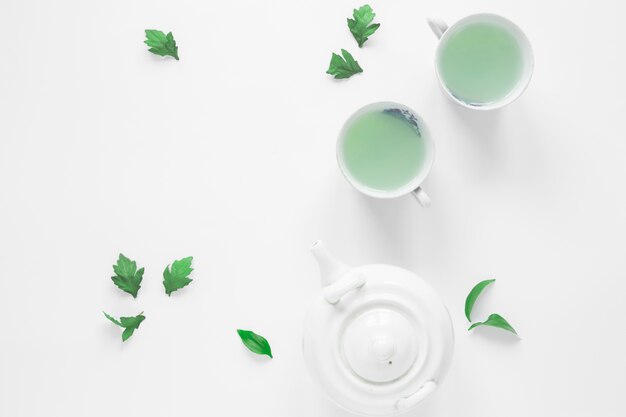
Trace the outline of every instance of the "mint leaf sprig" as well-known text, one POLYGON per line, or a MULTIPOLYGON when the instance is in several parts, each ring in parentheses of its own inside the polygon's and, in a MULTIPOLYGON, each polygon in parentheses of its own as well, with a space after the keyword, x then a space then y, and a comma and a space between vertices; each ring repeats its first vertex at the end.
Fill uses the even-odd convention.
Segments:
POLYGON ((178 60, 179 60, 177 44, 173 36, 172 31, 166 34, 159 30, 145 29, 146 39, 144 43, 150 47, 148 52, 161 56, 170 56, 178 60))
POLYGON ((353 75, 363 72, 363 70, 358 63, 349 52, 344 49, 341 49, 342 56, 341 56, 333 52, 329 66, 329 67, 326 73, 334 76, 335 79, 344 79, 349 78, 353 75))
POLYGON ((188 277, 194 269, 190 267, 194 257, 187 257, 182 259, 174 261, 171 266, 168 265, 163 272, 163 284, 167 295, 171 297, 171 293, 180 289, 190 284, 193 280, 188 277))
POLYGON ((347 24, 353 36, 358 44, 359 48, 362 48, 364 43, 368 40, 368 37, 375 33, 381 25, 379 23, 371 24, 376 15, 368 4, 367 4, 353 10, 353 19, 347 18, 347 24))
POLYGON ((122 317, 118 320, 103 311, 104 316, 113 323, 125 329, 122 334, 122 339, 124 342, 132 336, 134 332, 140 325, 145 319, 145 317, 142 312, 136 316, 122 317))
POLYGON ((111 277, 114 284, 120 289, 136 298, 141 285, 142 279, 143 281, 144 268, 137 269, 137 265, 135 261, 130 259, 121 253, 120 252, 117 262, 113 267, 115 276, 111 277))

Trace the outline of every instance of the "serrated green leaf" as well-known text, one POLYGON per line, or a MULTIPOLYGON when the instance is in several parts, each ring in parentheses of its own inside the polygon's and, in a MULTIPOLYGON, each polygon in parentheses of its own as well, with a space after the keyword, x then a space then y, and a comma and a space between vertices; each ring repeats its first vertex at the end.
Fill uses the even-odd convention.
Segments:
POLYGON ((333 52, 327 74, 333 75, 337 79, 343 79, 348 78, 355 74, 363 72, 363 70, 358 63, 349 52, 344 49, 341 50, 343 57, 333 52))
POLYGON ((106 318, 115 324, 125 329, 122 334, 122 340, 125 341, 132 336, 134 332, 146 318, 143 316, 143 312, 136 316, 126 317, 120 317, 119 321, 114 318, 105 312, 103 312, 106 318))
POLYGON ((187 278, 193 270, 191 267, 193 257, 187 257, 180 260, 177 260, 172 263, 171 269, 169 265, 165 268, 163 275, 164 279, 163 283, 165 288, 165 291, 168 296, 173 292, 186 286, 194 280, 187 278))
POLYGON ((495 281, 495 279, 486 280, 482 281, 475 285, 468 295, 465 302, 465 314, 467 319, 471 322, 471 313, 474 305, 476 301, 482 292, 487 286, 495 281))
POLYGON ((359 46, 361 48, 368 39, 380 26, 380 24, 371 24, 376 15, 370 6, 366 4, 359 8, 353 10, 353 19, 348 18, 347 21, 348 26, 359 46))
POLYGON ((103 310, 103 313, 107 319, 108 319, 115 324, 121 327, 123 327, 121 323, 116 319, 111 316, 105 312, 103 310))
POLYGON ((257 334, 249 330, 245 330, 237 329, 237 332, 241 339, 244 345, 252 352, 261 355, 266 355, 273 358, 270 346, 268 342, 264 337, 257 334))
POLYGON ((142 282, 144 272, 144 268, 137 269, 136 262, 131 260, 122 254, 120 252, 118 259, 117 264, 112 266, 116 275, 111 278, 115 285, 122 290, 130 294, 135 298, 136 298, 142 282))
POLYGON ((513 333, 517 335, 517 333, 513 327, 500 315, 494 313, 489 316, 486 321, 474 323, 468 328, 468 332, 478 326, 490 326, 500 328, 508 331, 513 333))
POLYGON ((163 32, 159 30, 145 30, 146 38, 147 39, 143 42, 150 47, 148 51, 161 56, 169 56, 173 57, 177 60, 179 60, 178 52, 178 48, 171 31, 167 35, 163 32))

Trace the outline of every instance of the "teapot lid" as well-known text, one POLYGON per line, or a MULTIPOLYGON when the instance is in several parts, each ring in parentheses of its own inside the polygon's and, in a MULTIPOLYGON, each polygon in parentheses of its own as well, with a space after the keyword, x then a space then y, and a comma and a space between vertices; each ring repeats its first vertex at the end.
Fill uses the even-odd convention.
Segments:
POLYGON ((452 324, 447 309, 435 291, 423 280, 412 272, 389 265, 367 265, 350 269, 337 281, 325 287, 314 303, 306 319, 303 347, 305 359, 310 371, 336 403, 343 408, 358 414, 377 416, 397 414, 415 406, 443 380, 451 360, 454 342, 452 324))

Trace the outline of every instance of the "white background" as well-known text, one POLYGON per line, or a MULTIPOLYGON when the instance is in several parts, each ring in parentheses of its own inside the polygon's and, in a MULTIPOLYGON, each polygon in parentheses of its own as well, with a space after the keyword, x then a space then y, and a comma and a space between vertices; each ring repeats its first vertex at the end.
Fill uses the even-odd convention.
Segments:
POLYGON ((348 417, 325 398, 307 375, 301 352, 302 319, 318 288, 318 270, 307 248, 320 237, 347 264, 390 263, 418 272, 443 296, 455 324, 456 353, 446 382, 413 416, 625 416, 626 379, 626 244, 626 69, 623 1, 486 0, 466 1, 371 0, 382 28, 359 51, 344 22, 359 1, 43 0, 0 0, 0 416, 197 416, 348 417), (435 14, 450 22, 481 10, 500 13, 522 26, 535 48, 535 75, 524 97, 501 111, 479 114, 449 103, 438 88, 432 66, 436 42, 424 19, 435 14), (433 199, 432 209, 421 209, 411 197, 378 202, 355 193, 339 174, 334 155, 335 138, 344 120, 360 106, 379 100, 399 101, 417 110, 430 126, 437 148, 436 163, 424 186, 433 199), (492 328, 468 333, 463 311, 465 296, 476 281, 497 278, 475 307, 476 319, 498 311, 520 332, 521 340, 492 328), (119 251, 147 268, 137 300, 115 288, 109 278, 119 251), (194 255, 193 284, 169 297, 164 296, 161 273, 168 262, 194 255), (180 62, 151 55, 143 43, 145 28, 172 30, 179 45, 180 62), (332 51, 349 48, 365 72, 346 81, 335 81, 325 74, 332 51), (250 328, 267 337, 276 353, 273 361, 252 355, 240 344, 235 328, 250 328), (116 316, 145 312, 147 319, 128 342, 121 343, 120 330, 102 317, 102 309, 116 316))

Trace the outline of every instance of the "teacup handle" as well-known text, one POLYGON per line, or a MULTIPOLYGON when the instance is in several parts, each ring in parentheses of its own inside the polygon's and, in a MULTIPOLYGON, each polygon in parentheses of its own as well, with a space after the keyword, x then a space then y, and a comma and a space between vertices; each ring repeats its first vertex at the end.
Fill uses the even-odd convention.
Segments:
POLYGON ((440 39, 448 28, 448 25, 440 18, 427 18, 427 22, 431 29, 437 37, 439 39, 440 39))
POLYGON ((429 197, 421 187, 419 187, 414 190, 411 193, 420 204, 422 207, 426 208, 430 207, 431 203, 431 199, 429 197))

